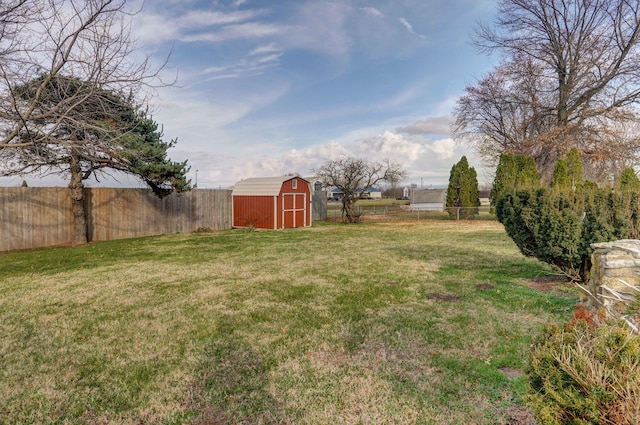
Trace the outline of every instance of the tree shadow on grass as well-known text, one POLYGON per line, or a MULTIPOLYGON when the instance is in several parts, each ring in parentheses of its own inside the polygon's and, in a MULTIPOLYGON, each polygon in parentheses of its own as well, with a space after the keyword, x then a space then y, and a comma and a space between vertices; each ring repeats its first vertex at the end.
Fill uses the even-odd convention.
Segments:
POLYGON ((221 333, 222 337, 206 345, 196 371, 196 377, 189 391, 188 408, 192 415, 190 425, 243 424, 285 424, 289 423, 283 416, 282 409, 274 398, 268 392, 268 373, 270 368, 261 355, 253 349, 249 343, 230 334, 221 333))

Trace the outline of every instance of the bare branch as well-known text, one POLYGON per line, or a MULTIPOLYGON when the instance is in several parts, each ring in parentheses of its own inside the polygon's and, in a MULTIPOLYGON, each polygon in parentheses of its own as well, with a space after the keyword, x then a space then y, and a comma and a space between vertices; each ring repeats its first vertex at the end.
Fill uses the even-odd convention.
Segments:
POLYGON ((334 187, 342 192, 343 218, 346 222, 353 223, 359 222, 360 216, 355 209, 355 202, 363 197, 367 190, 375 187, 383 182, 394 183, 406 177, 406 173, 398 162, 387 159, 382 162, 371 163, 365 159, 348 157, 344 157, 339 159, 327 161, 323 166, 313 171, 326 187, 334 187))
POLYGON ((628 143, 638 137, 623 141, 619 136, 614 146, 610 136, 614 130, 638 121, 640 116, 634 105, 640 98, 640 8, 637 3, 623 0, 500 0, 495 28, 480 26, 476 31, 474 40, 479 48, 486 52, 500 52, 505 60, 491 73, 466 89, 456 108, 455 132, 458 139, 470 141, 487 163, 494 163, 499 154, 505 152, 520 153, 534 156, 540 170, 547 174, 558 156, 564 155, 570 147, 578 147, 583 154, 583 160, 595 170, 603 154, 612 155, 610 164, 617 162, 613 157, 638 157, 627 149, 638 150, 640 145, 628 143))
POLYGON ((10 8, 0 7, 0 30, 13 36, 0 41, 0 141, 0 149, 25 147, 21 134, 33 132, 32 122, 41 120, 47 116, 59 116, 61 109, 72 115, 75 108, 90 94, 84 93, 78 98, 67 98, 62 105, 50 105, 50 109, 44 111, 40 102, 44 90, 59 76, 69 77, 92 83, 91 87, 128 93, 140 103, 144 101, 144 91, 163 84, 159 78, 160 69, 151 69, 148 57, 139 57, 134 41, 130 38, 130 24, 132 16, 138 11, 129 11, 124 0, 49 0, 44 7, 38 0, 20 0, 9 4, 10 8), (17 89, 41 77, 40 86, 28 100, 18 98, 15 93, 17 89))

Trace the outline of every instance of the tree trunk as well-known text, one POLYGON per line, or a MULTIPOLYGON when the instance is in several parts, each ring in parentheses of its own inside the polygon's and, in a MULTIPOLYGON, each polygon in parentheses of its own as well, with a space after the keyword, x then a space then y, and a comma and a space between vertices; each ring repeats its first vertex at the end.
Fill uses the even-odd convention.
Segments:
POLYGON ((75 245, 88 243, 87 232, 87 224, 85 207, 84 202, 84 188, 82 180, 82 170, 77 157, 72 155, 70 167, 71 177, 69 185, 71 199, 73 219, 73 232, 72 243, 75 245))
POLYGON ((350 223, 359 223, 360 219, 360 214, 357 213, 355 209, 355 200, 345 195, 342 200, 343 206, 342 212, 343 214, 343 222, 350 223))

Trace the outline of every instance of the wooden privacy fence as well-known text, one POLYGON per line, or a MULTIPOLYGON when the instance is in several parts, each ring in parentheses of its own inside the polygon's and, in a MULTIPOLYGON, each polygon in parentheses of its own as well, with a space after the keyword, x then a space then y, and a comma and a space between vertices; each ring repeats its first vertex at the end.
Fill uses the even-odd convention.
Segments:
MULTIPOLYGON (((231 228, 232 203, 230 190, 212 190, 196 189, 180 195, 173 194, 163 199, 158 198, 148 189, 112 188, 89 188, 84 190, 89 242, 183 232, 191 232, 203 229, 219 230, 231 228)), ((68 188, 46 188, 0 187, 0 251, 70 244, 72 240, 72 227, 71 201, 68 188)))

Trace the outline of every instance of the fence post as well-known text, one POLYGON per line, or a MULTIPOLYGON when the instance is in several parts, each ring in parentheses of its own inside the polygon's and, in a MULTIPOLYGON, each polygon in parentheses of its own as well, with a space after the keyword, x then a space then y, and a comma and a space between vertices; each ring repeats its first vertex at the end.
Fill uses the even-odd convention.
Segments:
POLYGON ((459 221, 459 217, 460 213, 459 215, 460 211, 460 207, 457 207, 457 221, 459 221))

